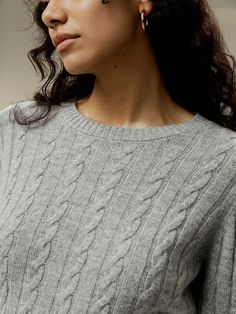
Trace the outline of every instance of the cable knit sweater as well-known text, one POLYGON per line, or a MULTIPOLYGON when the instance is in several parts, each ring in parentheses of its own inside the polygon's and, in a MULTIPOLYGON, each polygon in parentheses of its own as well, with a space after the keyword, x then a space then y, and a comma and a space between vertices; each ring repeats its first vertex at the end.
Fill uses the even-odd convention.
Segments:
MULTIPOLYGON (((0 112, 0 314, 44 313, 77 314, 144 314, 236 314, 236 309, 236 146, 236 133, 209 120, 198 113, 190 120, 182 124, 175 124, 152 128, 125 128, 102 124, 83 115, 77 110, 75 101, 68 101, 54 107, 47 118, 40 122, 22 126, 15 122, 12 111, 16 104, 10 104, 0 112)), ((33 113, 36 107, 34 101, 23 101, 17 104, 26 114, 33 113)))

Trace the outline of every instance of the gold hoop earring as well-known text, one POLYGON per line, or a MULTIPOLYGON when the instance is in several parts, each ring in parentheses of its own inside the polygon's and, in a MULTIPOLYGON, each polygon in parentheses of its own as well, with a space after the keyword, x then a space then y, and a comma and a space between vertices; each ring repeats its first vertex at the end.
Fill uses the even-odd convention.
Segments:
POLYGON ((141 23, 143 31, 146 31, 146 27, 148 26, 148 21, 146 16, 145 18, 145 12, 144 9, 141 13, 141 23))

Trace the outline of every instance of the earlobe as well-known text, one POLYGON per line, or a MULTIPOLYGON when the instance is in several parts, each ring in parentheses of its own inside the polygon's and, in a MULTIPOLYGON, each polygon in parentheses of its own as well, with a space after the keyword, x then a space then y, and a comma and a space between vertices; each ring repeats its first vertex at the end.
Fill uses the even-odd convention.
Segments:
POLYGON ((148 7, 149 11, 149 15, 152 11, 154 6, 153 0, 149 0, 148 3, 149 9, 148 7))
POLYGON ((154 5, 152 0, 140 0, 140 7, 139 9, 140 15, 142 11, 145 11, 145 16, 149 15, 152 12, 154 5))

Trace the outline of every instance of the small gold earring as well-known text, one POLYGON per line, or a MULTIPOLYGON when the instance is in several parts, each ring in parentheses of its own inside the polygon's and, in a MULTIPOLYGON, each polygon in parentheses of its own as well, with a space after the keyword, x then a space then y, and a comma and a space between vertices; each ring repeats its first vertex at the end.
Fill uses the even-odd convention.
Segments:
POLYGON ((145 18, 145 12, 144 9, 141 13, 141 24, 144 31, 146 31, 146 27, 148 26, 148 21, 146 16, 145 18))

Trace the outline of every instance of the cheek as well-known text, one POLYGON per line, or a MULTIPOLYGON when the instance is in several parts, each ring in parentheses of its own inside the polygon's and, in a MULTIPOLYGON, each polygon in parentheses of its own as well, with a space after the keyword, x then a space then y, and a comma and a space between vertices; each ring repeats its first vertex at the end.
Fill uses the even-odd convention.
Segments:
POLYGON ((109 19, 109 20, 103 22, 99 20, 97 23, 92 23, 88 29, 87 36, 85 40, 90 48, 99 51, 103 51, 109 54, 112 52, 119 51, 120 48, 131 45, 135 38, 136 30, 131 23, 121 23, 120 19, 114 20, 109 19))
MULTIPOLYGON (((133 38, 137 30, 134 28, 137 28, 134 21, 135 17, 132 15, 132 11, 117 2, 117 4, 109 7, 101 6, 95 10, 87 11, 87 14, 82 15, 83 23, 81 23, 85 34, 85 40, 94 48, 98 47, 115 48, 123 44, 128 43, 133 40, 133 38)), ((129 1, 127 0, 120 0, 123 1, 129 1)))
POLYGON ((76 74, 83 73, 93 72, 97 67, 110 62, 115 62, 115 60, 119 60, 131 44, 131 40, 129 32, 124 31, 122 32, 117 32, 112 29, 108 29, 102 33, 99 29, 94 29, 94 32, 89 37, 83 38, 67 53, 61 58, 67 71, 72 74, 76 74))
POLYGON ((64 55, 62 53, 61 58, 63 63, 68 72, 75 74, 93 71, 97 66, 112 60, 119 58, 127 48, 133 44, 137 30, 134 22, 131 17, 124 16, 119 12, 119 15, 115 14, 111 15, 99 13, 94 14, 82 14, 78 20, 80 20, 81 30, 81 38, 77 45, 68 53, 64 55))

